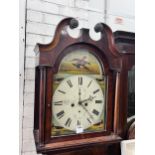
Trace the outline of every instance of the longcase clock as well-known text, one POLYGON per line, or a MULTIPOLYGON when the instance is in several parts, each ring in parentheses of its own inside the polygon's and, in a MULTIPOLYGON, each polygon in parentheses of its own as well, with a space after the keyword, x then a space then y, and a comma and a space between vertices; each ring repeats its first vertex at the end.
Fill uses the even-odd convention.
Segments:
POLYGON ((67 31, 69 26, 72 30, 78 26, 78 21, 72 18, 68 18, 61 21, 57 27, 53 41, 47 45, 39 44, 36 45, 36 54, 37 58, 35 85, 35 101, 34 124, 34 134, 37 152, 43 154, 52 155, 56 154, 63 155, 119 155, 120 151, 119 142, 125 138, 127 113, 127 82, 128 72, 132 67, 134 63, 134 53, 130 52, 120 52, 114 41, 113 33, 107 25, 100 23, 95 26, 95 31, 101 33, 101 39, 97 41, 92 40, 89 36, 89 29, 80 29, 80 35, 76 38, 72 38, 67 31))

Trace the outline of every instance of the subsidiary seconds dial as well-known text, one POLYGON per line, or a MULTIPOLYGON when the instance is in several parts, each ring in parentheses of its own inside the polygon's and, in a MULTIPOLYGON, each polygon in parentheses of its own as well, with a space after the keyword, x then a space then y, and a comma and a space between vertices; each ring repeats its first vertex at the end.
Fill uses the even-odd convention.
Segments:
POLYGON ((56 90, 53 96, 52 107, 52 112, 55 119, 59 125, 67 129, 74 131, 76 131, 78 127, 81 127, 82 129, 86 129, 93 125, 94 124, 99 123, 101 120, 101 116, 104 110, 104 96, 101 88, 95 79, 82 75, 75 75, 77 76, 73 76, 69 77, 62 81, 56 90))

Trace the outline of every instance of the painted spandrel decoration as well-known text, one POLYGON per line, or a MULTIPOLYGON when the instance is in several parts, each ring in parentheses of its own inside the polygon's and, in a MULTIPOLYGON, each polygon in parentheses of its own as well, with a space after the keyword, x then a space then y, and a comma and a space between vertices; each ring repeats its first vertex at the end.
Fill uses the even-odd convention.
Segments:
POLYGON ((52 108, 53 111, 52 122, 51 136, 56 136, 74 134, 83 133, 104 131, 105 127, 105 101, 106 77, 103 72, 103 66, 98 58, 91 53, 93 52, 85 49, 77 49, 70 52, 61 60, 59 67, 58 73, 54 75, 53 93, 52 108))

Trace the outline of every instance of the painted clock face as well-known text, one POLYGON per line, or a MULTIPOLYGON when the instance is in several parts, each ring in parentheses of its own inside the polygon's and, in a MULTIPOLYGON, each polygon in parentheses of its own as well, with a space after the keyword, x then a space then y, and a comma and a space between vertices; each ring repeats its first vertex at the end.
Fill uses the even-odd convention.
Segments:
POLYGON ((98 123, 101 122, 101 115, 103 111, 104 105, 104 98, 102 90, 98 83, 97 83, 95 79, 89 77, 84 75, 74 75, 76 76, 71 76, 62 81, 59 86, 56 90, 53 97, 53 114, 57 122, 63 127, 70 130, 78 132, 80 128, 82 130, 83 130, 88 128, 93 125, 98 123))
POLYGON ((58 72, 54 75, 53 80, 53 94, 51 103, 52 105, 52 109, 51 136, 71 135, 81 133, 86 133, 105 131, 105 108, 106 102, 105 104, 106 82, 106 77, 104 74, 103 66, 97 57, 92 54, 92 51, 80 48, 70 52, 67 51, 67 53, 62 59, 59 65, 58 72))

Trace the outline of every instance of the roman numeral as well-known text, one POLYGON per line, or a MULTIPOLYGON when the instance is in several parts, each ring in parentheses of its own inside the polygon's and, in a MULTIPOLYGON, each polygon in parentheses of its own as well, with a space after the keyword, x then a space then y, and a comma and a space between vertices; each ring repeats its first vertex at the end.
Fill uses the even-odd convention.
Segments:
POLYGON ((82 77, 78 77, 78 84, 81 85, 82 85, 83 81, 83 78, 82 77))
POLYGON ((73 86, 70 80, 68 80, 67 83, 70 87, 74 87, 73 86))
POLYGON ((90 124, 92 123, 90 119, 88 117, 87 120, 90 124))
POLYGON ((66 127, 67 125, 69 128, 72 121, 71 118, 68 118, 65 124, 66 127))
POLYGON ((53 103, 55 104, 53 105, 58 105, 59 106, 60 104, 61 106, 63 101, 58 101, 53 103))
POLYGON ((81 124, 81 123, 78 119, 77 121, 77 125, 80 126, 81 124))
POLYGON ((57 116, 59 119, 62 118, 64 115, 64 111, 63 110, 61 111, 58 113, 57 112, 57 116))
POLYGON ((91 80, 88 85, 87 88, 89 88, 92 82, 92 80, 91 80))
POLYGON ((99 89, 98 89, 94 91, 93 94, 97 93, 98 91, 99 93, 99 89))
POLYGON ((93 109, 92 113, 96 114, 94 115, 99 115, 99 112, 97 110, 93 109))
POLYGON ((61 90, 57 90, 61 93, 64 94, 65 94, 67 93, 61 90))
POLYGON ((102 100, 95 100, 95 103, 100 104, 102 103, 102 100))

